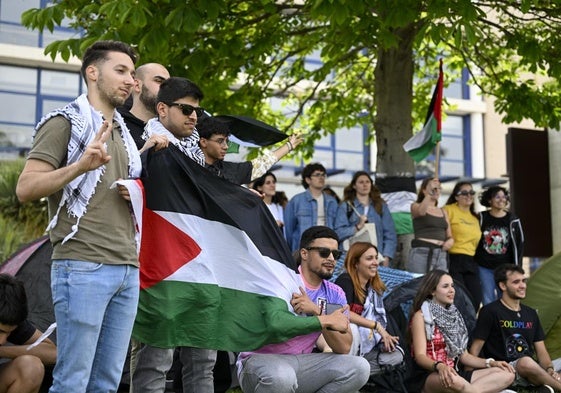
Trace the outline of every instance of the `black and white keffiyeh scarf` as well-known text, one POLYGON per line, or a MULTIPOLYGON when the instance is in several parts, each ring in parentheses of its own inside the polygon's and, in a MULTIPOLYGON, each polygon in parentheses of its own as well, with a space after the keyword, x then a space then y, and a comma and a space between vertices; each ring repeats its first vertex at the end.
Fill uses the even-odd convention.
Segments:
MULTIPOLYGON (((387 322, 386 312, 384 306, 382 296, 380 295, 370 287, 367 290, 363 311, 361 316, 365 318, 376 322, 386 328, 387 322)), ((373 336, 370 328, 359 326, 360 340, 360 354, 362 355, 371 351, 374 346, 381 340, 381 335, 375 331, 373 336)))
POLYGON ((205 157, 203 152, 200 148, 198 143, 200 138, 198 132, 194 128, 192 135, 184 138, 178 138, 165 128, 161 122, 156 117, 148 121, 145 127, 142 137, 144 140, 148 140, 154 134, 164 135, 168 138, 169 142, 173 144, 187 156, 192 159, 200 165, 205 167, 205 157))
POLYGON ((423 304, 421 308, 424 317, 427 336, 427 340, 432 340, 432 336, 434 331, 435 324, 442 333, 446 344, 447 353, 450 358, 456 358, 466 351, 468 340, 468 335, 466 326, 463 318, 456 306, 452 304, 447 308, 435 302, 427 300, 423 304))
MULTIPOLYGON (((42 118, 35 129, 33 137, 44 123, 53 117, 61 115, 71 122, 71 134, 67 149, 67 165, 77 162, 81 157, 89 144, 94 138, 104 120, 102 114, 94 109, 90 104, 85 93, 64 107, 51 112, 42 118)), ((95 193, 96 187, 105 171, 105 164, 75 178, 63 188, 63 194, 56 213, 48 225, 47 230, 54 228, 57 224, 60 210, 65 204, 69 216, 78 218, 76 224, 72 226, 71 232, 63 239, 62 244, 72 238, 78 231, 80 219, 86 212, 90 199, 95 193)), ((140 176, 141 170, 141 163, 139 154, 133 139, 121 115, 115 109, 114 120, 120 125, 120 131, 129 159, 128 172, 129 178, 136 178, 140 176)))

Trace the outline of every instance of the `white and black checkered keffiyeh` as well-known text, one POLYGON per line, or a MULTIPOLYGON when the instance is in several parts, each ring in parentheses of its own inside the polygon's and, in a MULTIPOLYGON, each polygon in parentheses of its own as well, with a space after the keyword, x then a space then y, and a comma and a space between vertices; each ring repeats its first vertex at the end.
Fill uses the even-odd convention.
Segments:
MULTIPOLYGON (((90 104, 85 93, 64 107, 51 112, 43 117, 36 127, 33 136, 33 138, 42 125, 55 116, 64 116, 71 124, 71 134, 67 150, 67 165, 77 162, 93 139, 104 121, 102 114, 94 109, 90 104)), ((54 228, 58 221, 58 215, 62 206, 66 205, 69 216, 77 218, 76 224, 72 226, 72 231, 62 240, 63 244, 70 239, 77 233, 81 217, 86 213, 90 199, 95 193, 95 189, 105 171, 105 164, 77 177, 63 187, 63 194, 57 212, 48 225, 47 230, 54 228)), ((139 178, 141 171, 141 163, 139 154, 133 139, 121 115, 115 109, 114 120, 120 125, 120 131, 129 159, 128 172, 129 178, 139 178)))
POLYGON ((435 323, 441 332, 445 340, 448 357, 453 358, 459 357, 466 350, 468 341, 468 335, 466 326, 463 318, 461 314, 453 303, 447 308, 435 302, 426 300, 423 304, 421 308, 424 317, 427 336, 427 340, 432 340, 432 335, 435 323))
POLYGON ((198 164, 205 167, 205 156, 198 143, 200 139, 198 132, 194 128, 192 135, 184 138, 177 138, 168 130, 164 126, 156 117, 148 121, 145 127, 142 137, 144 140, 148 140, 150 136, 157 134, 158 135, 164 135, 168 138, 169 142, 173 144, 187 156, 193 160, 198 164))
MULTIPOLYGON (((382 296, 375 291, 369 286, 367 293, 361 316, 369 320, 374 321, 386 328, 387 324, 386 310, 385 310, 382 296)), ((360 342, 360 352, 361 356, 371 351, 381 340, 381 335, 376 331, 373 332, 370 328, 359 326, 360 342)))

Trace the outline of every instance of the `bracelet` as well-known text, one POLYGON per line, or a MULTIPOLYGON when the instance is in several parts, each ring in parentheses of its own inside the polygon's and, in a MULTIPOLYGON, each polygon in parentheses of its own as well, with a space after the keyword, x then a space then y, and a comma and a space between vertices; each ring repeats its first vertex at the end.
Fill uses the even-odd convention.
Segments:
POLYGON ((433 365, 433 371, 438 372, 438 370, 437 366, 443 362, 439 361, 436 361, 433 365))
POLYGON ((288 139, 286 143, 288 145, 289 151, 289 152, 293 150, 294 149, 292 144, 288 139))
POLYGON ((370 341, 371 340, 372 340, 374 336, 374 331, 377 331, 378 324, 377 321, 375 321, 373 326, 370 329, 370 333, 368 337, 370 341))

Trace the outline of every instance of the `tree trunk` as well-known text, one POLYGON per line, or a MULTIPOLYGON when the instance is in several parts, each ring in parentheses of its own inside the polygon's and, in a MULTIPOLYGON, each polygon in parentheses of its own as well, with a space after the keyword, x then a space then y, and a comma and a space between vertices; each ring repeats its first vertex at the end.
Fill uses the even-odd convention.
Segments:
POLYGON ((413 41, 415 37, 415 29, 413 25, 395 31, 395 34, 399 41, 398 46, 388 49, 382 49, 378 51, 378 57, 375 72, 375 93, 376 115, 374 122, 374 129, 378 150, 377 154, 376 177, 414 177, 414 162, 403 149, 402 145, 412 136, 412 86, 414 69, 413 52, 413 41))

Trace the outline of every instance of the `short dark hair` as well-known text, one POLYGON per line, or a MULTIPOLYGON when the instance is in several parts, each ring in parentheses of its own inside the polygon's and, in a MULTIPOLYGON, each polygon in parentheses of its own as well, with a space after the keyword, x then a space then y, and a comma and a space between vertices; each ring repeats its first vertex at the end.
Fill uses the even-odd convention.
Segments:
POLYGON ((5 274, 0 274, 0 323, 6 325, 15 326, 19 325, 27 319, 28 313, 27 299, 24 286, 22 282, 11 275, 5 274))
POLYGON ((135 65, 138 56, 131 46, 120 41, 105 40, 107 41, 98 41, 87 48, 83 56, 81 69, 81 73, 85 81, 87 81, 86 74, 86 68, 92 64, 103 62, 108 60, 108 52, 120 52, 129 56, 135 65))
POLYGON ((506 283, 509 274, 513 272, 517 272, 521 274, 525 274, 524 270, 521 266, 513 264, 507 263, 498 266, 494 271, 494 279, 497 286, 498 286, 500 282, 506 283))
POLYGON ((200 88, 193 82, 185 78, 179 77, 170 77, 161 83, 157 97, 157 101, 169 104, 180 98, 189 97, 201 101, 204 96, 200 88))
POLYGON ((230 134, 229 127, 227 123, 215 117, 210 116, 204 118, 197 123, 197 130, 199 134, 200 138, 210 139, 214 135, 218 135, 227 136, 230 134))
POLYGON ((507 199, 508 201, 509 197, 509 193, 507 189, 503 187, 499 186, 491 186, 480 194, 479 200, 481 205, 485 207, 489 207, 491 206, 490 201, 492 199, 500 192, 502 191, 507 199))
POLYGON ((320 171, 324 173, 326 173, 326 169, 325 168, 322 164, 318 163, 310 163, 303 168, 301 176, 302 176, 302 184, 305 189, 309 188, 309 186, 307 182, 306 183, 306 178, 309 178, 316 171, 320 171))
POLYGON ((339 242, 339 238, 336 232, 332 229, 328 227, 324 226, 312 226, 304 231, 301 236, 300 243, 300 249, 308 247, 315 240, 321 238, 326 238, 333 239, 339 242))

